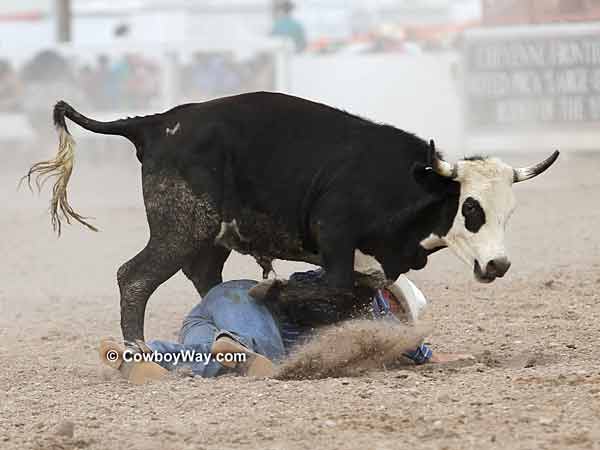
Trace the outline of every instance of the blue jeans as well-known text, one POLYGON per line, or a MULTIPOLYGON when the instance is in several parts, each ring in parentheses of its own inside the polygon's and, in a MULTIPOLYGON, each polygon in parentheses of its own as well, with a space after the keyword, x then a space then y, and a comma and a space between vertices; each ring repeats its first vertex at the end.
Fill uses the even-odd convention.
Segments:
MULTIPOLYGON (((263 355, 275 362, 280 361, 286 353, 279 325, 268 309, 248 294, 249 289, 258 283, 250 280, 238 280, 223 283, 212 288, 199 304, 194 307, 184 320, 180 332, 179 343, 155 340, 148 343, 149 348, 158 353, 171 353, 192 352, 209 354, 216 336, 223 333, 229 334, 253 351, 263 355)), ((212 358, 208 363, 204 361, 196 362, 179 362, 177 366, 162 362, 162 366, 170 370, 176 367, 189 367, 195 375, 206 377, 214 377, 225 373, 229 370, 212 358)))

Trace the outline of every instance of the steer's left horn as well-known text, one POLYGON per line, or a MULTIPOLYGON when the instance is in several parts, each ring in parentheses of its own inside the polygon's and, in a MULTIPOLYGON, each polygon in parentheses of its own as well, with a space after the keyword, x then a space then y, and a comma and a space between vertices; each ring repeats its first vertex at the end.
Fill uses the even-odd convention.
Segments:
POLYGON ((432 140, 430 140, 430 144, 432 156, 432 166, 434 171, 439 175, 450 178, 456 178, 457 174, 457 169, 456 165, 451 164, 438 157, 435 146, 435 142, 432 140))
POLYGON ((539 175, 548 169, 557 159, 559 155, 559 151, 557 150, 549 157, 543 161, 539 163, 529 167, 519 168, 513 169, 513 179, 514 183, 528 180, 535 177, 539 175))

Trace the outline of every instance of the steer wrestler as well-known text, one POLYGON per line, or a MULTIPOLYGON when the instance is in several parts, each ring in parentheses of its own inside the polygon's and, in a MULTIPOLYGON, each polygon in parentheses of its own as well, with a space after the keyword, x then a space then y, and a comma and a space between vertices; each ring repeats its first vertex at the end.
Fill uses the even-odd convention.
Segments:
MULTIPOLYGON (((296 309, 281 307, 284 300, 272 285, 246 280, 228 281, 214 287, 191 311, 184 320, 180 332, 179 343, 162 341, 136 342, 139 351, 148 354, 170 355, 158 363, 146 360, 135 362, 123 357, 125 349, 119 342, 109 339, 103 340, 100 345, 100 357, 104 363, 120 371, 123 376, 135 384, 158 378, 177 367, 190 367, 193 374, 205 377, 214 377, 227 373, 236 373, 249 376, 268 377, 274 374, 274 363, 281 361, 293 348, 309 339, 317 326, 331 324, 345 318, 372 318, 376 320, 387 320, 393 323, 404 322, 415 323, 427 300, 418 288, 402 275, 393 285, 383 289, 367 289, 357 303, 340 312, 340 305, 332 305, 323 299, 307 304, 306 299, 296 309), (182 353, 210 356, 206 358, 201 356, 199 360, 173 363, 175 356, 182 353), (217 361, 217 356, 237 354, 243 361, 217 361)), ((404 356, 419 364, 430 362, 447 362, 468 358, 463 355, 433 353, 427 345, 422 344, 417 348, 404 356)), ((308 286, 323 276, 320 270, 293 274, 289 280, 308 286)))

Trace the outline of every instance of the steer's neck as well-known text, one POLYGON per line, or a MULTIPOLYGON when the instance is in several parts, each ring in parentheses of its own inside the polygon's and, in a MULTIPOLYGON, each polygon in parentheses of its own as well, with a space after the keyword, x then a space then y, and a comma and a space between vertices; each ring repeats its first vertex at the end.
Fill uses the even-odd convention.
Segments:
POLYGON ((423 268, 426 264, 428 255, 440 248, 427 250, 420 245, 423 240, 443 228, 446 220, 442 215, 447 214, 449 207, 448 201, 454 201, 444 196, 432 194, 425 194, 422 198, 403 209, 388 217, 387 221, 381 221, 373 225, 369 237, 363 240, 362 251, 374 256, 381 263, 388 278, 395 279, 399 274, 423 268))
POLYGON ((388 238, 402 239, 402 236, 413 235, 419 242, 435 232, 440 226, 443 219, 441 216, 445 210, 444 206, 447 200, 446 198, 438 195, 428 194, 415 202, 390 216, 388 219, 378 231, 383 234, 388 238))

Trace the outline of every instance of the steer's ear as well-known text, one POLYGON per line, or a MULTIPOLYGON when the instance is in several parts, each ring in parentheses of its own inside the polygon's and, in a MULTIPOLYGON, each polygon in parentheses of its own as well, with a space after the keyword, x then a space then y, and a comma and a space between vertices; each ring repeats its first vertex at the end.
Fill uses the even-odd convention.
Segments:
POLYGON ((452 180, 436 173, 434 169, 429 165, 418 162, 413 165, 412 173, 415 180, 426 192, 433 193, 447 192, 449 183, 452 183, 452 180))
POLYGON ((435 191, 439 184, 441 176, 437 175, 431 166, 419 162, 413 165, 412 173, 414 178, 417 183, 427 191, 431 192, 435 191))

